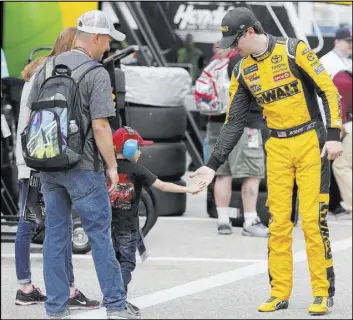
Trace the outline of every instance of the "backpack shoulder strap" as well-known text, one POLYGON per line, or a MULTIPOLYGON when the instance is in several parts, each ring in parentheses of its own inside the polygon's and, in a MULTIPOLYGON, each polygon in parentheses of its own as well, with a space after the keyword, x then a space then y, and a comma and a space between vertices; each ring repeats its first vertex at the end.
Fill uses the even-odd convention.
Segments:
POLYGON ((52 76, 52 73, 55 67, 55 63, 56 57, 51 58, 47 59, 47 60, 44 65, 43 69, 44 73, 44 80, 52 76))
MULTIPOLYGON (((103 65, 97 61, 93 60, 89 60, 79 65, 79 66, 72 70, 71 76, 76 82, 78 86, 79 84, 86 74, 92 70, 101 67, 103 67, 103 65)), ((97 171, 99 170, 99 151, 96 144, 93 144, 94 152, 94 170, 97 171)), ((88 134, 92 127, 90 124, 87 128, 86 132, 84 133, 83 137, 87 137, 88 134)), ((83 146, 85 138, 82 142, 83 146)))
POLYGON ((93 60, 89 60, 79 65, 79 66, 72 70, 72 72, 71 77, 79 84, 85 75, 92 70, 96 68, 103 67, 103 65, 97 61, 93 60))

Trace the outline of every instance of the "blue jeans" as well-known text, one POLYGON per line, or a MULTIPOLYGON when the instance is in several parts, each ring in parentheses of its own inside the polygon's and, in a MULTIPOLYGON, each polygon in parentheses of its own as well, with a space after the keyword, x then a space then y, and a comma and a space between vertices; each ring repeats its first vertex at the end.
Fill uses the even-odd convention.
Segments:
POLYGON ((127 232, 115 230, 113 225, 112 227, 112 238, 114 250, 115 250, 116 258, 119 262, 121 266, 122 277, 123 279, 125 291, 127 292, 127 287, 130 282, 132 277, 132 273, 136 266, 136 257, 137 243, 139 235, 139 231, 131 232, 127 232))
MULTIPOLYGON (((31 278, 30 259, 30 247, 32 239, 33 234, 36 230, 38 226, 37 223, 24 220, 24 209, 28 188, 28 183, 29 179, 19 180, 20 198, 20 216, 16 235, 15 246, 15 255, 16 273, 19 284, 31 284, 32 280, 31 278)), ((72 260, 72 220, 70 220, 69 231, 69 235, 70 239, 66 249, 66 258, 65 262, 70 286, 74 286, 74 278, 72 260)))
POLYGON ((52 172, 41 172, 40 176, 46 209, 46 235, 44 243, 43 258, 44 263, 43 267, 47 298, 45 305, 47 314, 59 316, 65 313, 69 296, 68 277, 65 266, 65 245, 69 238, 68 227, 71 214, 71 204, 75 206, 81 219, 82 225, 89 239, 92 251, 92 255, 101 290, 103 294, 103 302, 109 310, 121 310, 125 308, 126 298, 120 266, 116 260, 111 238, 111 207, 103 172, 78 170, 74 171, 52 172))

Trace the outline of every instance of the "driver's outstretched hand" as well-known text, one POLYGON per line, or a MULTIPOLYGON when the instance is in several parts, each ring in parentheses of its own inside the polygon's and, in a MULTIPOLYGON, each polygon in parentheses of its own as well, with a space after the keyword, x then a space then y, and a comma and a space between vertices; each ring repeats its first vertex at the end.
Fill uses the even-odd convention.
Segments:
MULTIPOLYGON (((189 178, 195 179, 195 182, 204 189, 205 188, 212 182, 215 175, 215 171, 212 169, 206 166, 202 166, 194 172, 190 174, 189 178)), ((198 192, 194 193, 196 194, 200 193, 198 192)))

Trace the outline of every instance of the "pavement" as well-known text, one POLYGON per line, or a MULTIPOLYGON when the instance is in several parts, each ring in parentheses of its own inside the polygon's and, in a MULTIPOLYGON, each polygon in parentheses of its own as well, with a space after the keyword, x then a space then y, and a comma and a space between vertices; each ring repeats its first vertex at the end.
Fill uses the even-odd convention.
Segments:
MULTIPOLYGON (((145 262, 138 261, 129 290, 128 299, 141 309, 142 319, 237 319, 295 319, 318 318, 308 315, 307 309, 312 300, 304 238, 300 225, 296 226, 293 231, 294 275, 293 290, 288 309, 270 313, 258 313, 257 308, 260 303, 268 298, 270 287, 268 282, 267 259, 267 239, 241 236, 241 228, 233 228, 233 234, 226 236, 217 235, 217 220, 208 218, 206 207, 206 191, 196 196, 187 195, 187 210, 182 217, 160 217, 155 226, 145 239, 149 257, 145 262)), ((336 278, 336 287, 335 304, 328 315, 320 316, 320 319, 352 319, 352 221, 337 221, 332 216, 328 217, 336 278)), ((17 288, 14 254, 14 244, 1 243, 1 319, 47 319, 43 304, 24 307, 14 305, 14 301, 17 288)), ((73 259, 77 287, 91 299, 101 300, 102 298, 91 255, 75 255, 73 259)), ((42 269, 42 253, 33 253, 31 259, 32 281, 45 292, 42 269)), ((71 319, 105 319, 105 307, 90 311, 79 310, 71 312, 71 319)))

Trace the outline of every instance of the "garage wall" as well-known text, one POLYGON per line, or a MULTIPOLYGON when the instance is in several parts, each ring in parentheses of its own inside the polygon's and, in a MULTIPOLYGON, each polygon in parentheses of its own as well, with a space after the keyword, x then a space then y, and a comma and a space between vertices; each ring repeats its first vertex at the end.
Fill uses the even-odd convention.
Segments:
MULTIPOLYGON (((98 8, 98 2, 7 2, 3 4, 3 47, 7 60, 10 76, 17 77, 27 63, 28 57, 31 50, 37 47, 46 46, 51 46, 62 29, 68 27, 76 25, 76 20, 83 12, 98 8)), ((41 51, 40 56, 49 52, 41 51)))

